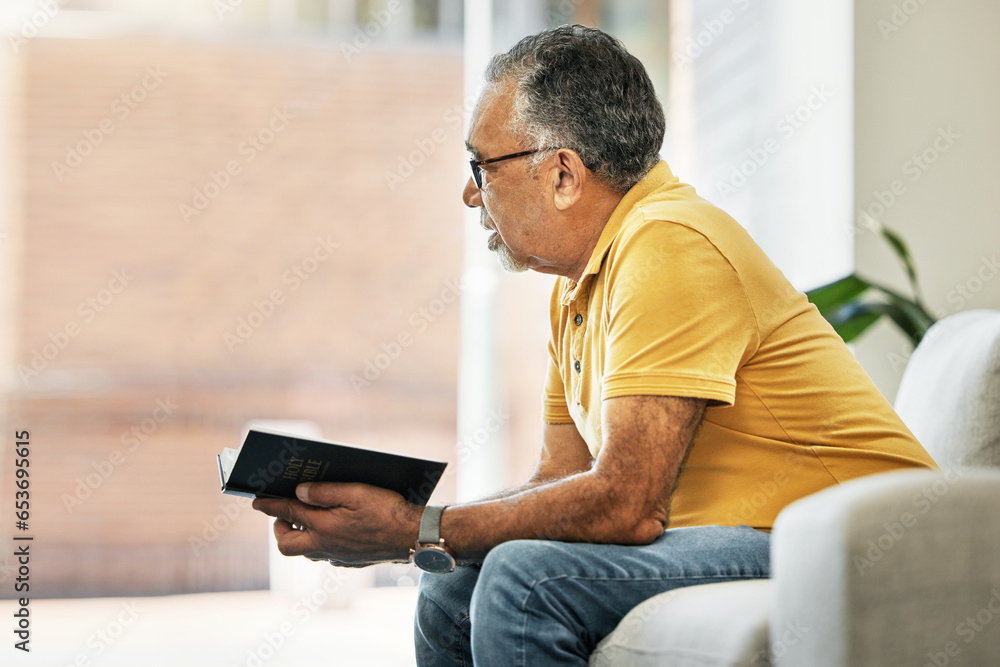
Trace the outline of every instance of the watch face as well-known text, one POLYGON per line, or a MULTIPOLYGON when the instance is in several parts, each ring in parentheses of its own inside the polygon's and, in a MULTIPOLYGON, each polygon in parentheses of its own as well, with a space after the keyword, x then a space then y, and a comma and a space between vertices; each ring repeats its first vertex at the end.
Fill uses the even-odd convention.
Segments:
POLYGON ((444 573, 453 571, 455 566, 455 562, 453 557, 441 548, 434 546, 427 547, 425 546, 415 551, 412 558, 414 565, 425 571, 433 573, 444 573))

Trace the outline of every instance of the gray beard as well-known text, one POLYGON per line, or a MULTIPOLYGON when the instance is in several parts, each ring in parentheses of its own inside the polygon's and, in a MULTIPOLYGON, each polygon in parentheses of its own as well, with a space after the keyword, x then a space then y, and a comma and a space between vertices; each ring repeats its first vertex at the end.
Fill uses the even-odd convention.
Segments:
POLYGON ((488 248, 495 253, 500 264, 503 269, 509 272, 516 273, 527 271, 529 267, 525 264, 517 261, 513 256, 510 250, 503 241, 498 233, 495 237, 491 238, 488 244, 488 248))

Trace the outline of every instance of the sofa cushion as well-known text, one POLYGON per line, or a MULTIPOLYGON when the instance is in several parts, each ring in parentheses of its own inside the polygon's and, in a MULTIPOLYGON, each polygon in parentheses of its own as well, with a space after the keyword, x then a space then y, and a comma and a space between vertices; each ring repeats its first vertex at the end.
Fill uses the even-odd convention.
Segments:
POLYGON ((741 666, 763 667, 770 665, 768 643, 771 590, 771 581, 764 579, 705 584, 678 589, 655 596, 639 605, 627 614, 612 633, 601 642, 590 658, 591 667, 640 667, 668 665, 672 667, 741 666))
POLYGON ((1000 467, 1000 311, 972 310, 950 316, 932 326, 914 352, 905 369, 895 403, 896 411, 941 468, 1000 467))

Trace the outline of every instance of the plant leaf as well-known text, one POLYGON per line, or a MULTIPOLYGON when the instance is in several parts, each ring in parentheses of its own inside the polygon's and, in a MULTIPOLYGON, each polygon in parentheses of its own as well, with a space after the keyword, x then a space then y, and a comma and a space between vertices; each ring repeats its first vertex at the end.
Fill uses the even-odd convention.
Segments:
POLYGON ((926 332, 935 321, 921 306, 897 295, 889 294, 890 303, 894 306, 895 310, 886 312, 907 335, 915 347, 922 339, 926 332))
MULTIPOLYGON (((860 301, 847 304, 836 313, 830 324, 843 336, 848 335, 853 338, 860 334, 883 315, 888 316, 903 332, 915 347, 919 343, 930 324, 925 319, 919 307, 904 299, 900 300, 890 296, 890 301, 860 301)), ((845 337, 845 342, 850 340, 845 337)))
POLYGON ((846 328, 855 337, 884 315, 891 317, 909 335, 910 322, 906 315, 894 304, 881 301, 859 301, 847 304, 836 313, 832 322, 835 328, 846 328))
POLYGON ((915 267, 910 253, 906 245, 900 236, 883 225, 879 231, 893 249, 904 266, 915 298, 919 300, 922 296, 920 290, 917 279, 915 267))
POLYGON ((816 305, 822 315, 829 320, 828 316, 846 304, 862 295, 871 287, 871 283, 853 274, 827 285, 816 288, 806 293, 807 298, 816 305))
POLYGON ((923 303, 912 258, 905 243, 897 234, 874 219, 869 218, 872 226, 889 244, 905 268, 913 293, 912 299, 886 287, 853 274, 827 285, 811 290, 805 294, 816 305, 822 315, 846 342, 853 340, 884 315, 890 317, 916 347, 930 327, 936 320, 923 303))
POLYGON ((881 317, 882 313, 872 309, 862 302, 858 302, 845 305, 838 310, 835 315, 827 318, 834 329, 847 344, 860 335, 881 317))
MULTIPOLYGON (((877 283, 871 283, 871 289, 873 293, 880 293, 905 315, 898 315, 892 319, 897 322, 896 317, 905 317, 908 323, 906 326, 900 325, 906 335, 909 336, 914 345, 918 344, 927 330, 936 322, 937 318, 930 314, 919 300, 911 300, 895 291, 877 283)), ((886 312, 887 315, 894 316, 890 313, 886 312)))

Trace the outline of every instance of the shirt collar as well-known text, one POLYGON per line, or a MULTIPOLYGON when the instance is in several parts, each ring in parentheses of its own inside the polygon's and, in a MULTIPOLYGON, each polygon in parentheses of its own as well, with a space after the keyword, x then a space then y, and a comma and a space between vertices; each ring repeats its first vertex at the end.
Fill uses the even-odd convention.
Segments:
POLYGON ((568 305, 582 293, 581 287, 589 282, 589 277, 597 274, 603 265, 604 259, 613 242, 618 235, 629 212, 642 200, 666 183, 676 179, 666 162, 661 160, 635 185, 623 197, 606 223, 588 263, 578 284, 567 279, 562 296, 562 305, 568 305))

